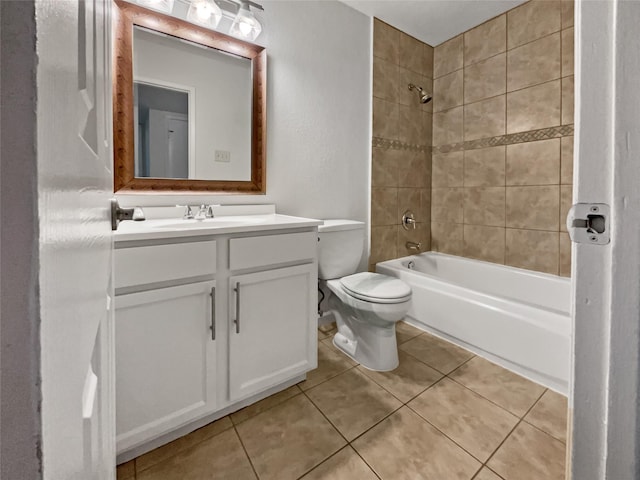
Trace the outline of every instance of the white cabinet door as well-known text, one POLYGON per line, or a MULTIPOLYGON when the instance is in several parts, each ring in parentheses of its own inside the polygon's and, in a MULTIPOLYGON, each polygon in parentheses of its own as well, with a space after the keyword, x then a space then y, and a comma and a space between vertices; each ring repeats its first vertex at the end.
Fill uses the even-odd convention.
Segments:
POLYGON ((229 369, 229 393, 231 402, 244 398, 311 370, 317 366, 316 294, 317 270, 316 263, 257 273, 233 276, 230 280, 229 369))
POLYGON ((117 447, 120 452, 166 433, 216 409, 216 389, 215 282, 211 281, 129 294, 116 297, 116 417, 117 447))

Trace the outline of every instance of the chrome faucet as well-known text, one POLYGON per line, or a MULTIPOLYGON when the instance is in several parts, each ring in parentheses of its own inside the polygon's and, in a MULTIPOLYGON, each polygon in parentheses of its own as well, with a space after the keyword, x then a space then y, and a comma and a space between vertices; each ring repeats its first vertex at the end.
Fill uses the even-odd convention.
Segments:
POLYGON ((209 205, 201 204, 197 213, 194 218, 197 220, 204 220, 208 218, 214 218, 213 207, 213 205, 209 205))
POLYGON ((194 217, 194 215, 192 209, 190 205, 186 205, 185 208, 184 215, 183 213, 183 218, 184 220, 193 219, 194 217))
POLYGON ((421 249, 421 242, 419 242, 417 243, 408 241, 405 245, 408 250, 420 251, 421 249))

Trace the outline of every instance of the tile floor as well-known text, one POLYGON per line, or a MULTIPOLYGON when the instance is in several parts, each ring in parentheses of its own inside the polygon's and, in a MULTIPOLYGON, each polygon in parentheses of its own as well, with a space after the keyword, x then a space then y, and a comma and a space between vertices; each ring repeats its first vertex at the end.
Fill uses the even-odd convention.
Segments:
POLYGON ((370 372, 339 352, 330 342, 333 332, 329 326, 319 330, 319 367, 308 374, 306 381, 221 419, 171 443, 118 467, 118 480, 294 479, 315 480, 423 479, 440 480, 553 480, 564 478, 567 403, 565 398, 445 341, 422 332, 404 323, 399 323, 397 333, 401 365, 391 373, 370 372))

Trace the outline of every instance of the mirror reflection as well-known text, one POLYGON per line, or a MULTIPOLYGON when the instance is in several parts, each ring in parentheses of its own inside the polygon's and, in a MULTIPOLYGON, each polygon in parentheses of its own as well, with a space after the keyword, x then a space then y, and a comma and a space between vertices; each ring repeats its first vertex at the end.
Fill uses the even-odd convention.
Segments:
POLYGON ((252 69, 250 60, 136 26, 134 30, 133 66, 134 88, 135 160, 135 177, 141 177, 210 180, 233 180, 246 181, 251 179, 252 69))

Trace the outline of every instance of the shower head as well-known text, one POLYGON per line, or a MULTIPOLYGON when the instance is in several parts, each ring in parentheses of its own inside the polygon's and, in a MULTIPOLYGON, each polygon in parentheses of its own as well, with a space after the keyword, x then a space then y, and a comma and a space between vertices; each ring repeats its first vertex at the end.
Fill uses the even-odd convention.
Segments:
POLYGON ((418 92, 420 99, 420 103, 425 104, 432 100, 432 95, 425 92, 422 87, 418 86, 415 85, 410 83, 408 86, 409 90, 415 90, 418 92))

